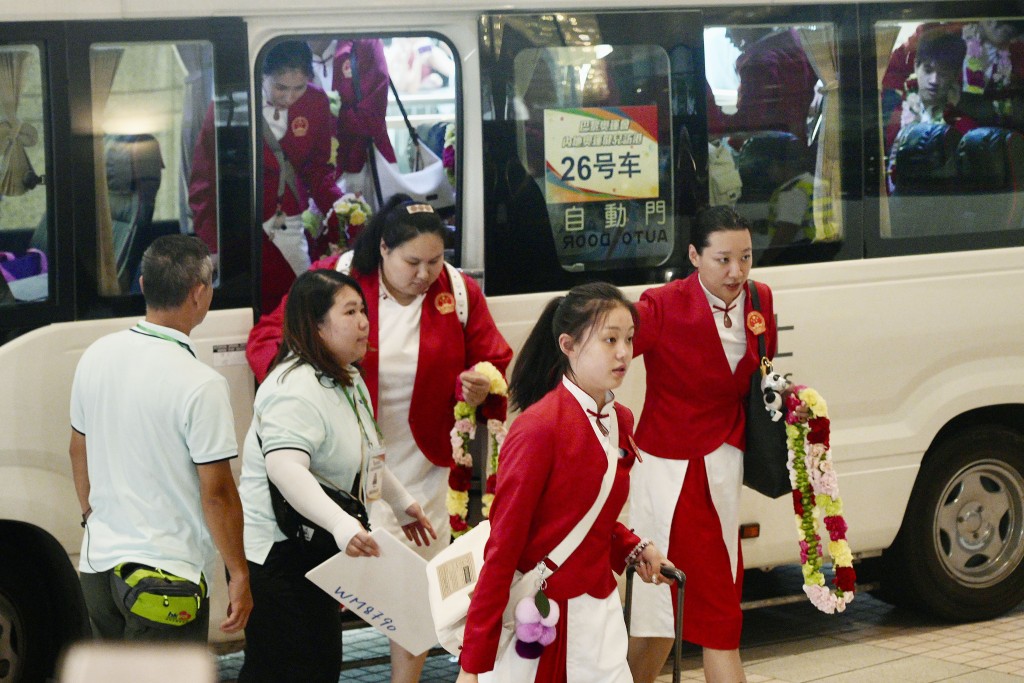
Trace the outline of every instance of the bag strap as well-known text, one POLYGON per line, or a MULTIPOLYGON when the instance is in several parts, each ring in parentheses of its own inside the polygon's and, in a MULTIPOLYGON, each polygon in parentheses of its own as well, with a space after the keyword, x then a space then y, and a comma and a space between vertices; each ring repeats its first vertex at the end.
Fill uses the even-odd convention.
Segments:
POLYGON ((578 547, 591 529, 598 515, 606 502, 611 490, 617 465, 617 459, 605 450, 608 463, 597 497, 589 510, 579 521, 570 533, 538 564, 538 568, 543 567, 542 573, 549 573, 554 571, 563 564, 578 547), (546 560, 554 564, 553 569, 546 560))
MULTIPOLYGON (((468 293, 464 279, 457 269, 445 261, 445 266, 448 274, 456 304, 456 314, 463 329, 467 325, 469 312, 468 293)), ((340 255, 335 267, 336 271, 350 276, 354 253, 352 249, 340 255)))
MULTIPOLYGON (((773 366, 771 360, 767 358, 765 338, 765 333, 756 335, 758 341, 759 363, 756 372, 760 372, 763 378, 773 366)), ((748 278, 748 289, 753 310, 761 313, 760 301, 758 292, 756 282, 748 278)))
POLYGON ((280 144, 262 113, 260 115, 264 139, 277 161, 279 168, 279 179, 277 195, 277 203, 280 208, 286 187, 292 190, 293 194, 298 198, 300 194, 297 188, 296 174, 293 166, 286 157, 280 144))
POLYGON ((389 76, 389 86, 405 122, 413 145, 418 148, 419 142, 419 137, 415 129, 411 123, 408 115, 400 98, 396 87, 393 82, 393 81, 389 76))

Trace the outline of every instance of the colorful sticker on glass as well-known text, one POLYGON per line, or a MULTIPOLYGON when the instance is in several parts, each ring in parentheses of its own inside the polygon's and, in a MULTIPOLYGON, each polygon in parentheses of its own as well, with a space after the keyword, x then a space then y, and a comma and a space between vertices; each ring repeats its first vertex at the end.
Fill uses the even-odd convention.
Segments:
POLYGON ((659 196, 657 106, 598 107, 544 110, 544 123, 546 200, 548 204, 558 204, 655 198, 659 196))

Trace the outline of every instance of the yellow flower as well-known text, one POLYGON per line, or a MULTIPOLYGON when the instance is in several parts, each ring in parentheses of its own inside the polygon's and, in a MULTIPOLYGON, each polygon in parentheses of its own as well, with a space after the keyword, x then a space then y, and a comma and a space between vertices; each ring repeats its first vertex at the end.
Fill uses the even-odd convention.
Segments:
POLYGON ((351 211, 348 217, 349 224, 354 225, 361 225, 365 223, 366 219, 366 215, 360 208, 356 208, 351 211))
POLYGON ((816 569, 809 563, 802 565, 802 572, 804 576, 804 581, 805 585, 825 585, 825 580, 823 574, 816 569))
POLYGON ((490 493, 485 493, 482 497, 482 514, 485 518, 489 517, 490 508, 494 498, 494 494, 490 493))
POLYGON ((843 514, 843 504, 840 498, 834 499, 827 495, 823 494, 818 494, 815 499, 816 506, 824 510, 825 516, 839 516, 843 514))
POLYGON ((839 567, 848 567, 852 566, 852 552, 846 540, 829 541, 829 554, 832 558, 834 566, 839 567))
POLYGON ((799 392, 799 398, 805 402, 814 417, 827 417, 827 404, 823 398, 816 390, 807 388, 799 392))
POLYGON ((456 491, 449 488, 447 496, 446 505, 449 515, 456 515, 465 518, 468 513, 468 508, 469 496, 467 492, 456 491))
POLYGON ((791 443, 794 442, 801 437, 801 428, 794 424, 787 423, 785 427, 787 438, 791 443))
POLYGON ((490 382, 489 393, 504 396, 507 394, 508 388, 506 380, 495 366, 489 362, 485 361, 477 363, 472 370, 486 376, 490 382))

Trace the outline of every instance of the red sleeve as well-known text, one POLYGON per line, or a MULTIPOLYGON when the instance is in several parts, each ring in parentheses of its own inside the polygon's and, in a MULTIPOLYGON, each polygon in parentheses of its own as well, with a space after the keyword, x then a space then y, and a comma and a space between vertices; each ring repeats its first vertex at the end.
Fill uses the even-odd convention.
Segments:
POLYGON ((389 76, 382 41, 378 39, 353 41, 352 49, 355 54, 359 74, 360 96, 359 102, 343 102, 338 116, 339 128, 347 133, 356 133, 369 137, 375 136, 385 124, 386 111, 388 102, 389 76))
MULTIPOLYGON (((246 347, 246 358, 258 382, 262 383, 269 371, 269 366, 278 353, 281 344, 285 306, 287 301, 287 295, 285 295, 278 306, 272 311, 261 316, 250 331, 246 347)), ((334 269, 339 257, 335 255, 315 262, 310 266, 310 270, 325 269, 334 269)))
POLYGON ((287 297, 285 294, 278 306, 272 311, 261 316, 250 331, 246 346, 246 358, 258 382, 262 383, 268 374, 270 365, 277 354, 281 344, 284 314, 287 297))
POLYGON ((212 103, 207 111, 194 149, 188 187, 188 201, 193 219, 193 231, 207 246, 212 254, 218 253, 218 233, 216 156, 217 157, 214 116, 214 109, 212 103))
POLYGON ((306 91, 315 99, 311 108, 316 121, 310 125, 308 134, 314 136, 309 145, 309 152, 296 171, 308 185, 313 199, 319 209, 325 214, 342 194, 335 182, 335 168, 330 164, 331 144, 331 117, 328 100, 322 91, 311 86, 306 91))
POLYGON ((653 348, 661 333, 662 317, 657 297, 653 295, 661 288, 646 290, 636 305, 639 324, 637 326, 633 342, 633 352, 634 358, 653 348))
POLYGON ((484 563, 469 609, 460 664, 468 673, 482 673, 493 669, 501 628, 501 619, 509 598, 509 591, 512 579, 529 540, 529 531, 552 468, 554 454, 557 450, 557 441, 552 433, 531 414, 522 414, 514 421, 502 448, 502 464, 495 497, 490 513, 491 533, 484 552, 484 563))

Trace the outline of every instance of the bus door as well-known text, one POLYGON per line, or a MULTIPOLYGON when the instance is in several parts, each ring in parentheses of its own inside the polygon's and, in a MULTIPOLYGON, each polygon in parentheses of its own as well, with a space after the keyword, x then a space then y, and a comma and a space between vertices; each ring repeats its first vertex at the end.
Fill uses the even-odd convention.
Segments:
POLYGON ((627 285, 667 279, 684 267, 689 216, 706 192, 706 182, 697 177, 695 151, 705 148, 701 13, 697 11, 645 11, 483 15, 479 27, 484 150, 486 279, 488 295, 558 290, 595 277, 627 285))

